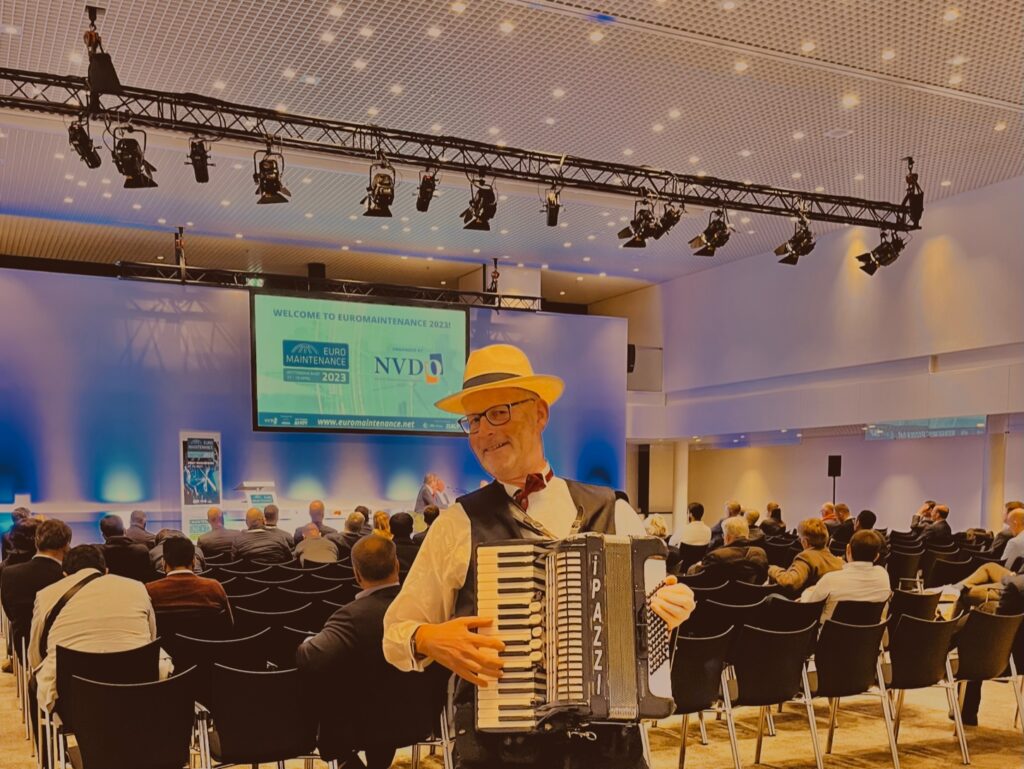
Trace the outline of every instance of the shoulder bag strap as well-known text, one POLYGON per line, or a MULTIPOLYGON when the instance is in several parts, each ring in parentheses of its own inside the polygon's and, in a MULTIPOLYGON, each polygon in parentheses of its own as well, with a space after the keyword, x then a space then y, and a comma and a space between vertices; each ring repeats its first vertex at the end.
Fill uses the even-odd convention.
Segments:
POLYGON ((104 575, 100 573, 95 573, 89 575, 69 588, 51 609, 46 618, 40 639, 40 661, 47 656, 48 638, 50 631, 58 616, 69 601, 87 584, 104 575))

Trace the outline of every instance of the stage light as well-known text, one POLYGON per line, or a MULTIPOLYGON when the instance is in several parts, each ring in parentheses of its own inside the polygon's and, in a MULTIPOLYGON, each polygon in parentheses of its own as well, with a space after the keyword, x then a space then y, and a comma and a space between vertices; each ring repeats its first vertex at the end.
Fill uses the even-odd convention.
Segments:
POLYGON ((888 266, 896 261, 905 246, 905 242, 897 233, 882 230, 880 234, 880 244, 870 252, 859 255, 855 258, 860 262, 860 269, 869 275, 874 275, 880 266, 888 266))
POLYGON ((689 247, 697 249, 694 255, 713 257, 717 248, 723 247, 729 239, 732 229, 728 221, 727 212, 723 209, 716 209, 709 216, 709 224, 702 233, 689 242, 689 247))
POLYGON ((493 186, 487 183, 483 178, 470 181, 473 190, 469 205, 461 215, 464 222, 464 229, 473 230, 490 230, 490 221, 496 213, 497 207, 496 197, 493 186))
POLYGON ((774 250, 775 254, 782 257, 778 262, 782 264, 796 265, 800 257, 807 255, 812 251, 815 245, 814 238, 805 215, 801 213, 796 224, 793 236, 787 241, 774 250))
POLYGON ((659 239, 676 225, 682 218, 684 211, 683 206, 677 206, 671 203, 666 203, 663 209, 662 215, 655 225, 654 230, 650 235, 656 239, 659 239))
POLYGON ((196 183, 209 183, 209 166, 214 164, 209 163, 210 153, 207 142, 198 135, 190 139, 189 146, 189 160, 186 164, 192 165, 196 183))
POLYGON ((102 160, 89 133, 88 119, 84 117, 70 124, 68 130, 70 144, 88 168, 93 169, 101 166, 102 160))
POLYGON ((552 185, 546 193, 545 198, 544 209, 546 213, 546 223, 548 227, 553 227, 557 226, 560 209, 561 209, 560 196, 561 187, 557 185, 552 185))
POLYGON ((290 191, 284 186, 282 178, 284 163, 283 155, 279 151, 275 151, 273 139, 268 138, 266 150, 254 152, 254 170, 253 179, 257 186, 255 193, 259 198, 256 204, 273 204, 289 202, 290 191))
POLYGON ((88 87, 94 97, 100 94, 122 94, 122 88, 110 56, 104 51, 101 38, 96 27, 96 20, 105 10, 89 5, 86 9, 90 24, 83 36, 88 52, 89 63, 87 77, 88 87))
POLYGON ((125 177, 124 188, 134 189, 145 188, 153 188, 158 186, 151 174, 158 169, 145 159, 146 133, 139 129, 135 129, 130 126, 120 126, 113 129, 114 147, 112 151, 112 156, 117 170, 125 177), (143 143, 127 135, 132 133, 141 134, 143 143))
POLYGON ((914 162, 913 157, 907 157, 903 159, 908 164, 908 172, 905 179, 907 186, 902 205, 906 209, 913 227, 918 228, 923 213, 924 201, 924 193, 918 181, 918 175, 913 172, 914 162))
POLYGON ((360 202, 367 206, 363 216, 376 217, 392 217, 390 206, 394 202, 395 186, 395 172, 385 158, 380 161, 371 165, 369 173, 369 184, 366 189, 367 194, 360 202))
POLYGON ((431 201, 434 195, 437 183, 439 179, 437 170, 432 169, 428 169, 420 174, 420 182, 417 195, 416 206, 416 210, 422 212, 427 212, 431 201))
POLYGON ((634 215, 628 226, 618 232, 618 237, 627 241, 622 244, 622 248, 645 248, 647 239, 655 236, 658 225, 654 212, 654 200, 646 197, 636 201, 634 207, 634 215))

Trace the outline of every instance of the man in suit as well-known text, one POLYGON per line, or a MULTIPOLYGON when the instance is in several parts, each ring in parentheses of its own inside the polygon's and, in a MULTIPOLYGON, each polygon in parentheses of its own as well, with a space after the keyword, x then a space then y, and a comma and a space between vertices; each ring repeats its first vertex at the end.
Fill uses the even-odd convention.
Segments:
POLYGON ((952 531, 947 519, 950 512, 948 506, 944 505, 938 505, 931 511, 932 517, 932 522, 928 527, 924 529, 922 537, 925 544, 947 545, 953 542, 952 531))
POLYGON ((108 573, 137 580, 144 583, 156 578, 156 574, 149 557, 149 550, 145 545, 137 543, 125 535, 123 522, 118 515, 109 514, 100 519, 100 530, 105 542, 102 549, 108 573))
POLYGON ((210 507, 207 513, 208 522, 211 530, 199 536, 197 543, 200 549, 206 557, 211 557, 226 553, 230 555, 234 541, 241 532, 225 529, 222 511, 217 507, 210 507))
POLYGON ((310 681, 312 688, 319 689, 325 685, 342 686, 343 696, 331 698, 331 704, 321 712, 321 729, 333 732, 331 742, 342 747, 323 758, 342 760, 346 769, 383 769, 391 765, 396 748, 417 742, 432 731, 444 689, 436 685, 438 677, 446 678, 449 672, 436 664, 430 676, 417 673, 402 673, 387 663, 382 652, 383 616, 399 591, 399 566, 394 542, 379 536, 368 536, 360 539, 352 549, 352 562, 356 580, 363 589, 352 602, 334 612, 320 632, 299 646, 296 653, 296 666, 310 681), (357 755, 364 750, 368 762, 364 765, 357 755))
POLYGON ((413 511, 420 513, 428 506, 434 506, 441 507, 438 499, 436 485, 437 487, 438 476, 432 472, 428 472, 424 477, 423 484, 418 493, 413 511))
MULTIPOLYGON (((309 515, 311 524, 315 526, 323 537, 332 533, 336 533, 335 529, 323 523, 325 512, 325 506, 323 501, 319 500, 313 500, 309 505, 309 515)), ((307 525, 296 527, 293 537, 293 541, 296 546, 302 541, 307 525)))
POLYGON ((1024 509, 1024 502, 1016 500, 1005 502, 1004 517, 1004 528, 995 534, 990 548, 990 552, 995 555, 1002 557, 1003 551, 1007 544, 1014 536, 1010 529, 1008 521, 1009 516, 1012 511, 1019 508, 1024 509))
POLYGON ((145 512, 141 510, 133 510, 130 515, 130 523, 129 528, 125 531, 125 535, 132 541, 145 546, 151 550, 156 544, 156 539, 154 534, 146 530, 146 526, 147 518, 145 512))
POLYGON ((836 523, 829 528, 830 537, 836 541, 844 545, 848 544, 853 536, 855 525, 854 521, 851 517, 851 511, 847 504, 843 503, 838 503, 835 507, 836 523))
POLYGON ((911 523, 911 530, 919 534, 932 523, 932 513, 937 504, 935 500, 925 500, 917 512, 912 516, 911 523))
POLYGON ((328 535, 328 539, 338 544, 339 560, 348 558, 355 543, 364 535, 363 530, 366 523, 366 517, 362 512, 354 511, 346 519, 342 532, 328 535))
POLYGON ((785 588, 790 597, 796 598, 805 588, 813 586, 824 574, 842 569, 843 561, 827 550, 828 534, 824 521, 819 518, 810 518, 800 522, 798 529, 798 534, 803 550, 794 559, 790 567, 786 569, 773 565, 768 568, 768 576, 770 580, 785 588))
POLYGON ((291 535, 278 527, 279 515, 279 508, 274 504, 269 504, 264 507, 263 512, 266 530, 272 534, 282 539, 290 551, 295 548, 295 541, 291 535))
POLYGON ((730 580, 759 584, 763 584, 767 576, 768 564, 766 552, 760 547, 753 544, 749 538, 749 526, 744 516, 732 516, 723 522, 724 545, 706 554, 700 562, 690 567, 688 574, 706 573, 723 582, 730 580))
POLYGON ((258 508, 248 508, 246 515, 247 531, 241 532, 232 545, 232 559, 245 558, 249 560, 270 563, 286 563, 293 560, 292 550, 282 536, 284 533, 277 530, 273 532, 267 528, 263 512, 258 508))
POLYGON ((719 520, 715 525, 711 527, 711 538, 709 544, 709 551, 721 546, 724 541, 723 527, 724 521, 731 517, 737 516, 742 513, 742 507, 738 501, 731 501, 726 504, 725 510, 726 514, 725 518, 719 520))
POLYGON ((422 543, 431 525, 437 518, 440 513, 439 507, 433 505, 427 505, 422 512, 424 521, 426 528, 424 531, 413 534, 411 538, 414 543, 418 546, 422 543))
POLYGON ((146 585, 155 612, 181 610, 208 610, 213 614, 224 612, 231 617, 230 606, 224 589, 218 581, 198 576, 192 571, 196 550, 191 540, 183 536, 172 536, 165 539, 162 543, 166 576, 146 585))
POLYGON ((390 517, 390 526, 392 534, 392 540, 395 544, 400 567, 400 573, 403 578, 408 573, 420 547, 412 540, 413 518, 409 513, 399 512, 390 517))
POLYGON ((62 562, 70 546, 72 535, 70 527, 61 520, 51 519, 41 522, 36 528, 36 554, 28 562, 12 565, 5 569, 0 584, 0 601, 9 619, 12 639, 17 649, 22 638, 28 639, 35 597, 39 590, 63 578, 62 562))

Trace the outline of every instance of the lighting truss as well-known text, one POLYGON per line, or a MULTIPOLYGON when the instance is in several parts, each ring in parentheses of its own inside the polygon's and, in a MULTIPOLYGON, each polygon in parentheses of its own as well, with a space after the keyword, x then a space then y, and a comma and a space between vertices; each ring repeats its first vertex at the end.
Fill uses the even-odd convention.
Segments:
POLYGON ((383 153, 392 163, 466 174, 586 190, 633 198, 654 194, 664 203, 790 216, 803 207, 808 219, 897 231, 917 229, 908 200, 900 204, 852 197, 794 191, 715 178, 678 174, 670 171, 492 145, 453 137, 442 137, 379 127, 289 114, 200 96, 126 87, 118 94, 91 94, 84 78, 0 68, 0 107, 75 117, 87 111, 90 118, 114 122, 127 121, 138 126, 263 144, 266 136, 275 136, 282 147, 372 161, 383 153))

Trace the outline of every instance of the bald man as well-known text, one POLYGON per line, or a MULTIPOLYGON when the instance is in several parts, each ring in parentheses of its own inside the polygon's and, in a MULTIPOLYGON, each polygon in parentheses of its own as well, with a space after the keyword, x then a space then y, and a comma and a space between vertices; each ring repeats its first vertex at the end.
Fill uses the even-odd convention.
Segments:
POLYGON ((246 523, 247 529, 234 540, 232 548, 233 559, 243 558, 250 561, 258 561, 262 563, 287 563, 293 560, 292 552, 280 534, 267 529, 263 510, 253 507, 246 511, 246 523))
POLYGON ((325 512, 325 505, 323 501, 319 500, 313 500, 309 505, 309 512, 310 524, 303 525, 296 528, 293 536, 293 540, 296 546, 301 542, 309 525, 312 524, 317 528, 322 538, 329 534, 337 534, 335 529, 323 523, 325 512))
POLYGON ((231 554, 234 541, 239 536, 240 532, 226 529, 224 525, 223 513, 219 507, 210 507, 207 513, 207 519, 211 530, 199 536, 197 544, 206 558, 226 554, 231 554))

